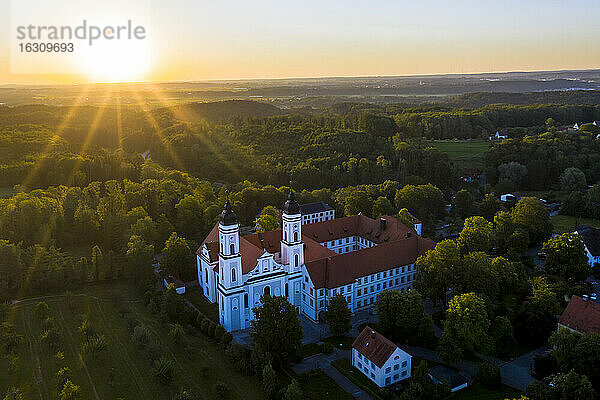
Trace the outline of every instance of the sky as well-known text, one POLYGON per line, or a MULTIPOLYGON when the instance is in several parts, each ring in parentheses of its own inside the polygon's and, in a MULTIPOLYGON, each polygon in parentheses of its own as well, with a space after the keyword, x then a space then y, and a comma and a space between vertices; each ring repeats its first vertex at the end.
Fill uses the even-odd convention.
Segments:
MULTIPOLYGON (((149 52, 143 60, 131 52, 104 50, 99 57, 112 66, 132 62, 127 81, 176 81, 263 78, 402 75, 579 69, 600 69, 600 1, 596 0, 520 0, 491 1, 441 0, 388 1, 324 0, 244 0, 146 0, 151 5, 147 25, 149 52)), ((49 74, 41 61, 30 62, 31 68, 25 73, 11 65, 11 40, 15 35, 11 22, 11 0, 0 0, 0 84, 23 83, 63 83, 109 81, 119 75, 98 68, 97 74, 91 72, 97 64, 75 62, 71 59, 63 61, 65 74, 49 74)), ((39 0, 39 4, 56 4, 56 9, 68 16, 69 8, 61 8, 62 0, 39 0)), ((82 4, 98 2, 82 0, 82 4)))

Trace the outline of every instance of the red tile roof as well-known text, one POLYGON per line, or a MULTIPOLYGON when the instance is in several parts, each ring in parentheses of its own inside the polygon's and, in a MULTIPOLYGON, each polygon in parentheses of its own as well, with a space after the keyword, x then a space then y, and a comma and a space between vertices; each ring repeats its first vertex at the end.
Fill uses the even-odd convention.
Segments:
POLYGON ((357 278, 384 271, 389 269, 414 263, 419 256, 424 254, 435 247, 435 242, 415 235, 408 238, 367 248, 362 250, 341 254, 313 261, 306 261, 306 267, 316 288, 334 288, 351 283, 357 278))
POLYGON ((584 301, 581 297, 574 295, 571 299, 560 318, 559 323, 560 324, 582 333, 600 333, 600 304, 597 303, 591 300, 584 301))
POLYGON ((352 347, 380 368, 382 367, 397 348, 395 344, 368 326, 366 326, 353 343, 352 347))
POLYGON ((351 236, 359 236, 378 244, 404 239, 409 232, 415 233, 413 229, 408 228, 397 219, 391 216, 383 216, 379 219, 372 219, 361 214, 353 216, 347 217, 305 225, 302 228, 303 234, 316 241, 321 243, 351 236), (382 225, 382 220, 385 221, 382 225))

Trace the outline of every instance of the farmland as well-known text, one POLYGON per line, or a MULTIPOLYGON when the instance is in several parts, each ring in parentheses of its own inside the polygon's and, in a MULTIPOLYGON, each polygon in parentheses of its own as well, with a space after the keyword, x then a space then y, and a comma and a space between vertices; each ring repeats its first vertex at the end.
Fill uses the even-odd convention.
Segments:
POLYGON ((259 381, 241 374, 231 368, 228 360, 220 345, 193 331, 188 331, 180 344, 175 344, 168 336, 169 326, 161 324, 132 293, 132 288, 126 283, 112 283, 103 285, 91 286, 70 295, 58 295, 21 301, 12 307, 8 319, 16 328, 22 338, 15 357, 1 359, 0 364, 0 394, 12 386, 23 388, 28 399, 52 399, 57 397, 59 382, 57 374, 62 367, 69 367, 71 381, 80 387, 82 399, 171 399, 177 391, 184 388, 192 391, 198 399, 211 399, 216 397, 215 386, 220 383, 227 388, 229 399, 256 399, 264 397, 259 381), (161 356, 173 361, 173 377, 171 382, 161 381, 154 373, 153 365, 139 345, 134 342, 127 320, 135 320, 147 329, 161 356), (35 307, 42 300, 49 305, 48 317, 52 320, 58 332, 58 342, 53 346, 40 339, 49 322, 43 321, 35 307), (96 334, 105 338, 105 347, 96 352, 84 351, 84 336, 79 328, 85 319, 96 334))
POLYGON ((466 169, 483 167, 484 153, 489 149, 489 142, 486 140, 475 139, 473 140, 432 140, 426 142, 429 146, 435 148, 441 152, 448 155, 451 160, 460 168, 466 169))

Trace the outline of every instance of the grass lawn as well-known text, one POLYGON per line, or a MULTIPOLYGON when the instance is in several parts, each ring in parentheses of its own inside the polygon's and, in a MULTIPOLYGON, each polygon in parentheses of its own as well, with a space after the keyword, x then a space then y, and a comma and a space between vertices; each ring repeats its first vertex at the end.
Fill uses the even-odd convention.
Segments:
POLYGON ((205 316, 215 322, 218 322, 218 305, 215 303, 210 303, 203 294, 202 288, 198 287, 187 288, 184 297, 197 307, 205 316))
POLYGON ((312 343, 301 346, 299 353, 300 358, 304 359, 304 358, 317 354, 321 353, 321 346, 315 343, 312 343))
POLYGON ((326 374, 320 370, 314 370, 299 377, 303 393, 303 399, 318 400, 326 399, 343 400, 349 400, 353 399, 353 396, 343 390, 330 378, 326 374))
POLYGON ((332 344, 335 348, 337 348, 345 350, 349 350, 351 349, 354 338, 348 336, 340 335, 338 336, 330 336, 322 340, 325 342, 328 342, 332 344))
POLYGON ((352 365, 348 359, 344 358, 339 360, 334 361, 330 364, 333 366, 350 380, 374 398, 377 399, 382 399, 379 395, 379 389, 377 385, 368 378, 361 372, 354 367, 352 365))
POLYGON ((488 400, 499 400, 519 398, 521 394, 521 392, 504 385, 494 389, 488 389, 479 384, 475 384, 467 388, 451 394, 447 399, 450 400, 479 400, 483 399, 488 400))
POLYGON ((228 399, 263 399, 264 395, 260 382, 256 379, 244 376, 231 368, 227 357, 217 344, 201 335, 192 333, 186 334, 181 344, 175 344, 168 337, 168 327, 163 325, 152 315, 135 295, 130 282, 114 282, 72 291, 74 295, 71 302, 63 295, 49 296, 43 299, 50 306, 50 314, 56 325, 59 335, 59 343, 57 349, 51 349, 40 340, 42 322, 34 310, 39 299, 26 300, 12 307, 8 320, 13 323, 23 339, 18 349, 18 358, 15 369, 11 372, 5 358, 0 359, 0 393, 4 394, 9 386, 16 386, 25 390, 25 398, 46 400, 57 398, 57 371, 65 365, 72 370, 72 381, 81 388, 81 398, 93 400, 114 399, 171 399, 180 388, 190 389, 198 399, 215 399, 213 387, 217 382, 223 382, 229 390, 228 399), (150 362, 140 348, 133 342, 125 321, 119 312, 127 312, 131 317, 140 321, 149 331, 161 354, 174 361, 174 378, 172 383, 162 383, 153 374, 150 362), (96 333, 106 338, 106 348, 95 356, 82 352, 82 336, 77 329, 84 315, 96 333), (60 361, 54 355, 59 351, 65 355, 60 361))
POLYGON ((11 187, 0 187, 0 198, 7 198, 12 197, 15 193, 14 189, 11 187))
POLYGON ((567 232, 573 232, 577 226, 584 225, 588 225, 594 227, 600 227, 600 221, 595 219, 583 218, 579 218, 571 216, 562 215, 551 216, 551 220, 553 225, 553 233, 560 234, 567 232))
POLYGON ((441 152, 447 154, 451 160, 455 162, 459 168, 465 169, 474 168, 483 168, 483 155, 489 148, 489 141, 480 139, 474 139, 472 140, 433 140, 427 141, 428 145, 437 149, 441 152))

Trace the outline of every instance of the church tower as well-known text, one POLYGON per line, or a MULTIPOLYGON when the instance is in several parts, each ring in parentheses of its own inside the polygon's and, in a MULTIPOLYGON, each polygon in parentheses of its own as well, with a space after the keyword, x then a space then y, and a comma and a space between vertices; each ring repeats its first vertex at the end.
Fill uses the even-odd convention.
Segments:
POLYGON ((291 189, 284 207, 282 219, 282 225, 283 235, 281 243, 281 260, 284 265, 289 265, 289 272, 291 273, 299 271, 304 263, 304 247, 301 234, 301 218, 300 207, 295 197, 294 191, 291 189))
POLYGON ((242 328, 242 315, 240 311, 242 299, 241 295, 237 289, 243 284, 242 273, 242 262, 240 250, 239 226, 236 215, 233 210, 229 200, 227 200, 220 218, 219 225, 219 275, 217 285, 219 312, 220 323, 229 331, 240 329, 242 328))

